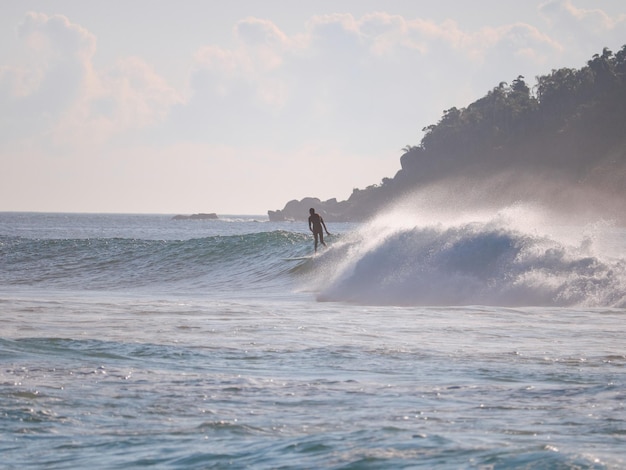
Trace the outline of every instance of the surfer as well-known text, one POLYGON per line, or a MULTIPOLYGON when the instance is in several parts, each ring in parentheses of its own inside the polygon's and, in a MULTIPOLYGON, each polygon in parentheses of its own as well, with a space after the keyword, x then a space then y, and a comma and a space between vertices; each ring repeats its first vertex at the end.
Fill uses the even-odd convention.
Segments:
POLYGON ((313 232, 315 243, 315 252, 317 252, 318 242, 318 237, 320 243, 325 246, 323 231, 326 231, 326 235, 330 235, 327 229, 323 219, 320 215, 315 212, 314 207, 309 210, 310 215, 308 219, 309 229, 313 232))

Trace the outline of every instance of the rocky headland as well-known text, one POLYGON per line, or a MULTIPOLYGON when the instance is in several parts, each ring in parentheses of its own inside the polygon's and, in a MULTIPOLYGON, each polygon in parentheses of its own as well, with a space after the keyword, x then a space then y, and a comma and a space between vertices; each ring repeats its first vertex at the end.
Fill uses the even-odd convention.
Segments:
POLYGON ((408 195, 435 188, 428 196, 440 198, 436 203, 462 207, 496 208, 523 202, 531 202, 564 214, 580 215, 585 214, 615 220, 626 225, 626 45, 615 54, 606 48, 600 54, 596 54, 580 69, 562 68, 540 77, 531 89, 520 75, 509 85, 504 81, 467 107, 446 109, 439 122, 423 129, 424 135, 419 145, 406 145, 400 158, 400 169, 394 176, 361 190, 356 188, 346 201, 324 200, 313 197, 289 201, 283 209, 267 211, 271 221, 306 220, 311 206, 328 221, 361 221, 371 217, 382 209, 408 195))

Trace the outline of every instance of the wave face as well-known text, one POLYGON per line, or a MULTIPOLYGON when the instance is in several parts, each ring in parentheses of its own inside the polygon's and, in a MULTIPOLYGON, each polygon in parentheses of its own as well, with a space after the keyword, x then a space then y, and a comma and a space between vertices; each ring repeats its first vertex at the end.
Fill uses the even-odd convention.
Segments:
POLYGON ((18 223, 7 224, 0 238, 0 289, 14 288, 73 291, 105 291, 158 295, 257 294, 284 295, 299 289, 313 294, 321 301, 335 301, 366 305, 425 306, 487 305, 491 306, 626 307, 626 230, 607 225, 564 227, 548 230, 545 220, 537 220, 536 212, 512 209, 495 215, 470 214, 449 216, 394 212, 360 225, 332 224, 328 248, 322 248, 314 259, 300 258, 312 252, 312 238, 305 225, 262 223, 235 220, 201 224, 178 225, 166 219, 141 217, 137 220, 118 216, 80 216, 70 223, 35 219, 43 231, 22 223, 20 230, 9 231, 18 223), (190 233, 195 238, 178 238, 190 233), (208 231, 211 236, 195 236, 208 231), (102 226, 109 230, 100 236, 102 226))
POLYGON ((223 289, 262 288, 275 283, 282 278, 286 278, 292 265, 286 264, 282 258, 310 239, 306 235, 282 230, 235 235, 223 235, 184 240, 164 240, 113 238, 36 239, 8 236, 0 237, 0 258, 5 266, 0 271, 0 285, 83 290, 123 290, 145 288, 185 291, 202 291, 223 289))
POLYGON ((432 305, 565 306, 626 307, 626 264, 621 250, 615 249, 617 257, 605 252, 600 256, 594 234, 583 235, 576 245, 569 244, 572 230, 561 229, 561 236, 555 233, 539 235, 536 228, 526 229, 501 217, 473 222, 439 223, 428 226, 406 226, 406 218, 402 217, 400 226, 390 222, 391 216, 366 225, 349 237, 336 244, 324 255, 327 266, 310 277, 309 282, 315 282, 319 292, 318 299, 322 301, 342 301, 367 305, 432 305))

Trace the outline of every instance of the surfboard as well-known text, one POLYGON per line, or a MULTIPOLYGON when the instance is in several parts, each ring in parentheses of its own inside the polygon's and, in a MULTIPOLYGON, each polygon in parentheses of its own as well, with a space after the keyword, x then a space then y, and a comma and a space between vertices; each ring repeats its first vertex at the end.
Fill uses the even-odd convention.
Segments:
POLYGON ((309 260, 314 258, 314 255, 309 256, 295 257, 283 258, 283 260, 288 261, 294 261, 309 260))

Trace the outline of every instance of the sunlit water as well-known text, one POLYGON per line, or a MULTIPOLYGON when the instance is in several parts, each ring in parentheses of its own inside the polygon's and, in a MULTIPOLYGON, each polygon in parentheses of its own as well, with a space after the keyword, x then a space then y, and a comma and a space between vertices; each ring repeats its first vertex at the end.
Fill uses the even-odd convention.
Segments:
POLYGON ((312 260, 285 261, 311 253, 313 245, 305 223, 272 223, 248 217, 216 221, 173 221, 167 216, 0 214, 0 468, 11 468, 401 468, 623 468, 626 464, 626 352, 624 344, 623 266, 626 231, 612 227, 601 228, 592 247, 563 245, 558 237, 517 232, 509 226, 402 227, 372 239, 372 226, 333 224, 328 248, 312 260), (470 294, 484 303, 444 303, 446 292, 453 292, 452 275, 462 283, 497 283, 508 295, 490 287, 470 294), (410 255, 447 286, 441 290, 428 281, 436 307, 420 303, 416 292, 425 290, 423 270, 411 269, 410 255), (540 274, 553 281, 548 290, 535 288, 540 274), (467 255, 478 249, 493 262, 467 255), (518 286, 522 281, 528 306, 524 306, 518 286), (571 262, 571 276, 565 276, 564 261, 571 262))

